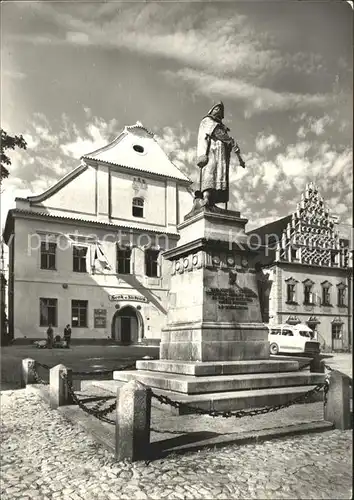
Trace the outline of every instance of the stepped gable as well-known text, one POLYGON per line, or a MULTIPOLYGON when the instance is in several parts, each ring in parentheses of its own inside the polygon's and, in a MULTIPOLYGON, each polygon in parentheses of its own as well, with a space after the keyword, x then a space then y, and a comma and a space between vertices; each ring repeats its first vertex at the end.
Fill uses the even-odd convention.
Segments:
POLYGON ((341 245, 338 231, 334 230, 335 222, 324 202, 322 197, 319 193, 318 188, 311 182, 306 185, 305 191, 301 196, 301 201, 297 205, 297 210, 292 214, 290 219, 282 233, 282 237, 277 249, 277 260, 293 262, 304 264, 333 267, 348 267, 349 257, 349 249, 341 245))
POLYGON ((191 184, 190 179, 175 165, 171 161, 163 150, 154 138, 154 134, 143 126, 141 122, 136 122, 136 124, 131 126, 125 126, 124 130, 110 143, 101 148, 94 151, 83 156, 82 160, 86 161, 95 160, 104 163, 128 168, 134 170, 171 178, 191 184))

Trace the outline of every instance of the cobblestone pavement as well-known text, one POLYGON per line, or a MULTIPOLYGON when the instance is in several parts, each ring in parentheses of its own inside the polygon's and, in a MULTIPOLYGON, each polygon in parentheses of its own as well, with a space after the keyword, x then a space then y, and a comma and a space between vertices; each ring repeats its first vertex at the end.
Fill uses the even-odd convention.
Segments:
POLYGON ((2 413, 1 442, 2 467, 1 500, 60 499, 74 500, 109 499, 245 499, 294 499, 351 498, 352 431, 334 431, 242 446, 231 445, 221 449, 212 449, 184 455, 171 455, 164 459, 148 463, 116 463, 113 457, 77 426, 69 423, 56 411, 52 411, 36 392, 28 390, 4 391, 1 398, 2 413))

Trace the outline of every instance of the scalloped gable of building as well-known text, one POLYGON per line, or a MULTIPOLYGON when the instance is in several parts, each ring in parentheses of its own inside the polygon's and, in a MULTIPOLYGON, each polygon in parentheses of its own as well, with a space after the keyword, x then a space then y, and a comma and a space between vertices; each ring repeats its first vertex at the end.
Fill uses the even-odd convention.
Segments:
MULTIPOLYGON (((35 211, 37 206, 43 212, 43 208, 49 213, 56 213, 56 211, 71 213, 75 213, 92 215, 96 215, 96 170, 86 165, 80 165, 57 183, 42 194, 35 196, 31 196, 27 198, 31 208, 35 211)), ((19 209, 23 206, 17 205, 19 209)))
POLYGON ((91 159, 102 162, 115 165, 124 166, 132 169, 168 177, 184 181, 191 182, 189 178, 172 163, 154 138, 152 133, 145 128, 140 122, 133 126, 127 126, 117 138, 109 144, 97 150, 87 154, 82 157, 84 159, 91 159))

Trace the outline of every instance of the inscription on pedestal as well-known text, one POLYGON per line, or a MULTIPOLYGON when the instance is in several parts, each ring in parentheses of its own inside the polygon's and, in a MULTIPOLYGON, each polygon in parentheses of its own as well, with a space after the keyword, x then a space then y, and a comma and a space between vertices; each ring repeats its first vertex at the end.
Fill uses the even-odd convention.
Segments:
POLYGON ((219 309, 235 309, 248 310, 248 304, 253 302, 253 299, 258 296, 252 290, 248 289, 243 289, 239 287, 235 289, 233 288, 210 288, 206 289, 206 294, 211 296, 212 300, 217 300, 219 309))

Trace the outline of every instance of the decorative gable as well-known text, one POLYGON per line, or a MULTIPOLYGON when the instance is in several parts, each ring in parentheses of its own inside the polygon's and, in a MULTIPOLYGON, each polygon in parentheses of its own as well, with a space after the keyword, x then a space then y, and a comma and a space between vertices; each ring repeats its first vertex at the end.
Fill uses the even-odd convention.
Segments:
POLYGON ((191 183, 190 179, 170 161, 168 157, 154 138, 153 133, 148 130, 138 121, 134 126, 126 126, 120 135, 113 141, 107 145, 83 156, 82 160, 95 160, 104 163, 129 168, 141 173, 145 172, 161 176, 191 183))
POLYGON ((312 182, 306 185, 306 190, 301 196, 301 201, 297 205, 297 210, 292 214, 291 218, 282 234, 277 250, 277 259, 282 261, 297 262, 304 264, 333 267, 348 267, 349 261, 349 249, 340 245, 339 233, 334 228, 334 220, 331 216, 328 209, 325 205, 323 199, 320 195, 316 186, 312 182))

